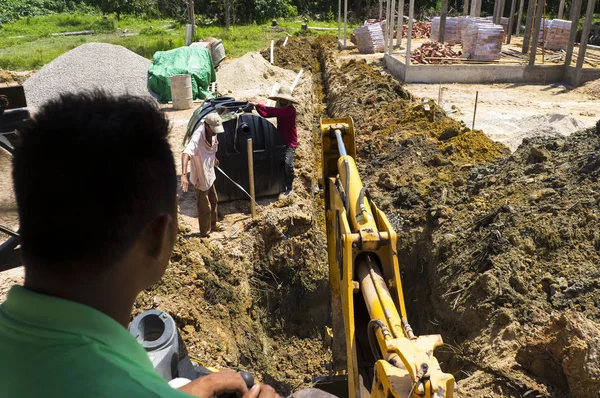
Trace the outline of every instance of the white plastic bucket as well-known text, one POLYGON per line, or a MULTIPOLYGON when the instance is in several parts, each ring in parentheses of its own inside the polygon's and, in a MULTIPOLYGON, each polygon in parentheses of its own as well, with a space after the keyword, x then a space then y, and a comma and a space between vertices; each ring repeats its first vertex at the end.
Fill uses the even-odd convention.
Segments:
POLYGON ((174 109, 188 109, 192 108, 193 104, 193 96, 191 80, 191 76, 187 74, 182 74, 176 75, 170 77, 172 104, 174 109))

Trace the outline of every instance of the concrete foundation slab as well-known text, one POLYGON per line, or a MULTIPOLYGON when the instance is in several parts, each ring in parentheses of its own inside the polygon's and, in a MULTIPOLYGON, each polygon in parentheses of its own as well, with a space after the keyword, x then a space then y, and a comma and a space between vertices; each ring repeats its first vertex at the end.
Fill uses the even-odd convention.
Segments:
MULTIPOLYGON (((407 67, 405 63, 393 56, 384 54, 384 62, 389 72, 401 81, 409 83, 466 83, 470 84, 483 83, 549 83, 563 81, 573 84, 576 67, 560 65, 504 65, 500 64, 482 65, 413 65, 407 67)), ((592 80, 600 79, 600 69, 593 69, 583 68, 582 72, 581 83, 592 80)))

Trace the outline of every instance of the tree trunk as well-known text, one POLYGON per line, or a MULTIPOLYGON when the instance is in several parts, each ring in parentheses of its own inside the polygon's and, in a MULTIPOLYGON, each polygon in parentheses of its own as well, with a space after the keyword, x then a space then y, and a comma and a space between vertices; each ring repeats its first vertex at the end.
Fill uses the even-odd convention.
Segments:
POLYGON ((231 18, 231 4, 233 0, 224 0, 225 23, 225 28, 228 32, 230 28, 231 18))
POLYGON ((194 0, 188 0, 188 23, 192 25, 192 40, 195 40, 196 32, 195 17, 194 4, 194 0))

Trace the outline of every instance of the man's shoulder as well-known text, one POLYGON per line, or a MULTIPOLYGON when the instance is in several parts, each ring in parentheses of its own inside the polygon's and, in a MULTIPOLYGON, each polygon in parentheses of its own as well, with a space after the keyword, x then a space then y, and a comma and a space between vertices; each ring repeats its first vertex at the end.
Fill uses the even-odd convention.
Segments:
MULTIPOLYGON (((2 362, 13 361, 7 372, 0 372, 0 384, 9 396, 28 398, 41 396, 66 398, 86 396, 103 397, 152 397, 183 398, 188 396, 170 387, 167 383, 150 369, 120 356, 110 348, 92 341, 78 340, 66 342, 54 341, 44 347, 36 347, 41 351, 37 352, 30 347, 20 347, 26 356, 18 358, 13 355, 3 356, 2 362)), ((0 342, 0 352, 5 351, 0 342)))

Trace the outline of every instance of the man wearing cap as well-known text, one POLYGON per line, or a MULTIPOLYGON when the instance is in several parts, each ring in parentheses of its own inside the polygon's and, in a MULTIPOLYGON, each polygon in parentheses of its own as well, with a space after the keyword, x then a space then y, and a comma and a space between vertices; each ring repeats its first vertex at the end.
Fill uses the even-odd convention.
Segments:
POLYGON ((190 180, 194 187, 197 203, 200 237, 208 237, 211 232, 224 230, 218 221, 217 207, 218 199, 214 184, 216 177, 214 168, 219 164, 216 155, 218 148, 218 141, 216 135, 224 132, 221 117, 215 113, 211 113, 204 119, 204 123, 196 130, 182 155, 182 164, 181 187, 183 192, 187 192, 189 183, 187 177, 187 171, 188 163, 191 158, 191 167, 190 180))
POLYGON ((279 107, 268 107, 262 104, 253 104, 261 117, 277 117, 277 128, 281 135, 286 146, 285 165, 285 176, 286 188, 283 195, 286 197, 292 193, 292 184, 295 176, 294 167, 294 159, 296 148, 298 144, 296 122, 296 111, 293 104, 299 104, 292 96, 289 88, 285 87, 281 87, 277 95, 268 98, 277 101, 279 107))

